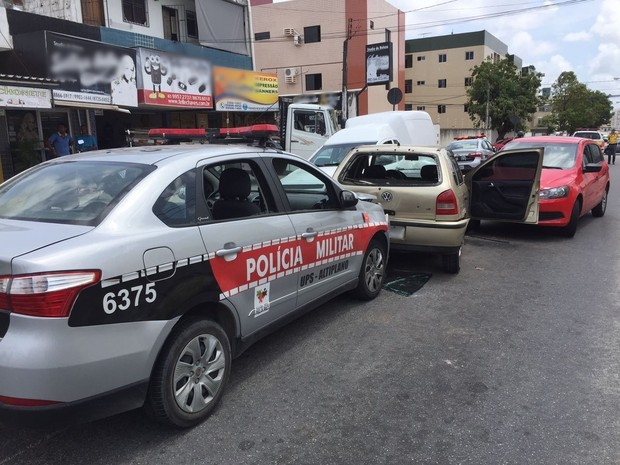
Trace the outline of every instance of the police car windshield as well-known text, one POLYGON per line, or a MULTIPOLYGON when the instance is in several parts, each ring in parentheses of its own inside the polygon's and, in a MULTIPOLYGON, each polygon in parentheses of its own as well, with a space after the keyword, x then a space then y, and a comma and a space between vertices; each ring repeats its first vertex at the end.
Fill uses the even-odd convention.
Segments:
POLYGON ((0 218, 58 223, 96 226, 119 200, 141 179, 154 169, 153 166, 129 163, 81 161, 50 164, 42 164, 6 182, 0 189, 0 218))
POLYGON ((363 141, 359 142, 329 145, 325 145, 318 150, 310 159, 310 162, 320 167, 323 166, 338 166, 340 162, 341 162, 349 151, 361 145, 375 145, 377 141, 363 141))

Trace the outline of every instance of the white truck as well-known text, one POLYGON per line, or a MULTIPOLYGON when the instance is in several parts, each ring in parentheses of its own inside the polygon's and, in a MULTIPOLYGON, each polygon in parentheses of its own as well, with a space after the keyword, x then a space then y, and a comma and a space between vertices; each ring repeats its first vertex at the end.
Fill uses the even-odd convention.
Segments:
POLYGON ((295 154, 303 158, 307 159, 324 144, 334 134, 339 130, 339 125, 334 108, 324 105, 289 103, 281 98, 280 105, 280 141, 285 151, 295 154))
POLYGON ((439 128, 433 123, 429 114, 422 111, 388 111, 351 118, 347 120, 344 128, 332 137, 310 157, 309 161, 317 165, 330 175, 334 173, 338 165, 349 151, 360 145, 372 145, 391 144, 412 145, 428 147, 439 147, 439 128))

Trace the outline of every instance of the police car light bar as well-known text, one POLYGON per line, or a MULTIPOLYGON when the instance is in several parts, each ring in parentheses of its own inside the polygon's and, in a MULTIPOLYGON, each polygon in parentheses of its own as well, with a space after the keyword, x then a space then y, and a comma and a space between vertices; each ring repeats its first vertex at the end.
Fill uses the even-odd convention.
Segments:
POLYGON ((267 124, 258 124, 250 126, 231 128, 202 129, 165 128, 155 128, 149 130, 149 137, 154 138, 185 138, 193 139, 233 137, 249 139, 258 139, 277 135, 279 131, 277 125, 267 124))

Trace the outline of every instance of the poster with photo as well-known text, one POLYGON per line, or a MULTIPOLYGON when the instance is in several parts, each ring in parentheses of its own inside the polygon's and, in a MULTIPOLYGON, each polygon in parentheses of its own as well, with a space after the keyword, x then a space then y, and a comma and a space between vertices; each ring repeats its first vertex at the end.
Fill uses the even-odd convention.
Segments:
POLYGON ((392 79, 392 46, 391 42, 383 42, 385 43, 370 44, 366 46, 366 85, 382 85, 389 84, 392 79))

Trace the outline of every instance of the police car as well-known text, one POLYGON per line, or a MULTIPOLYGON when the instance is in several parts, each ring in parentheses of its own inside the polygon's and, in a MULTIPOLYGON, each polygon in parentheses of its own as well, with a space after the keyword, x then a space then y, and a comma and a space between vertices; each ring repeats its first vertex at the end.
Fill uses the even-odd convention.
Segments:
POLYGON ((0 420, 7 424, 83 422, 143 406, 154 419, 179 427, 190 427, 204 420, 222 398, 230 373, 232 359, 263 335, 304 312, 347 290, 368 301, 380 293, 388 254, 388 224, 382 208, 340 187, 320 170, 296 156, 264 147, 232 145, 166 145, 109 150, 64 157, 36 166, 0 185, 0 420), (304 183, 283 183, 279 180, 300 170, 304 183))

